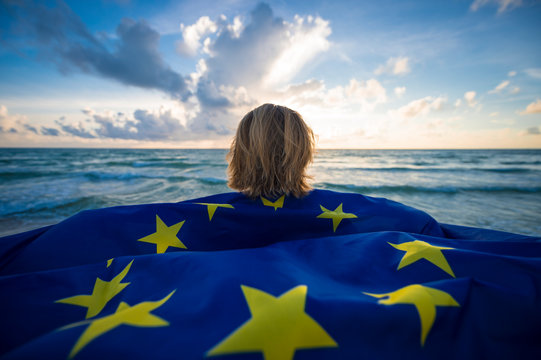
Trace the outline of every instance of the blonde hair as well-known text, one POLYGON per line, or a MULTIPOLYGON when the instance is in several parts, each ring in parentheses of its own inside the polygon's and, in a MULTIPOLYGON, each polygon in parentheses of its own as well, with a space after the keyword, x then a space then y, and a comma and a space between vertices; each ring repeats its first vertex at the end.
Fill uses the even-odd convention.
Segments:
POLYGON ((229 163, 228 172, 229 179, 228 186, 233 189, 240 191, 252 199, 259 196, 274 197, 285 194, 301 197, 307 194, 312 188, 308 182, 309 177, 306 173, 307 165, 312 162, 313 158, 315 143, 313 131, 306 124, 300 114, 286 107, 270 104, 264 104, 247 113, 240 122, 227 157, 229 163))

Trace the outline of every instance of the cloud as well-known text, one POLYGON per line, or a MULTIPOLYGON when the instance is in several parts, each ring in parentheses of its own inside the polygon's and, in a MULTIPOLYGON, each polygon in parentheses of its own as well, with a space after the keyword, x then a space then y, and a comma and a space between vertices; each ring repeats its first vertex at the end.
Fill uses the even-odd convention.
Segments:
POLYGON ((491 117, 495 117, 499 115, 499 112, 493 112, 488 115, 491 117))
POLYGON ((378 104, 384 103, 387 101, 386 92, 385 88, 378 81, 374 79, 370 79, 365 82, 362 81, 360 82, 355 79, 351 79, 348 85, 345 89, 345 93, 349 100, 363 104, 367 107, 372 107, 378 104))
MULTIPOLYGON (((115 36, 102 35, 98 37, 91 33, 77 15, 63 2, 53 5, 23 0, 9 3, 10 22, 19 33, 9 37, 24 52, 35 53, 52 62, 63 72, 79 71, 100 76, 132 86, 161 90, 176 100, 185 113, 179 117, 165 112, 150 112, 142 109, 128 116, 97 113, 88 108, 81 110, 92 122, 70 122, 65 119, 57 121, 57 132, 53 131, 54 127, 35 129, 35 133, 69 135, 84 138, 108 138, 158 140, 180 138, 198 138, 230 135, 241 117, 251 108, 284 91, 283 87, 304 69, 316 63, 319 55, 332 47, 328 38, 331 33, 329 22, 318 16, 295 16, 291 22, 276 16, 267 4, 259 4, 253 9, 244 23, 239 16, 229 19, 222 15, 215 19, 203 16, 192 25, 182 26, 182 39, 178 49, 185 54, 198 56, 196 71, 184 78, 165 63, 158 49, 160 35, 145 22, 125 19, 118 25, 115 36)), ((352 99, 353 103, 365 103, 369 106, 386 100, 385 91, 378 82, 370 80, 366 82, 353 82, 340 88, 343 97, 352 99)))
POLYGON ((516 76, 517 72, 515 71, 510 71, 508 74, 509 77, 512 77, 516 76))
POLYGON ((531 127, 527 129, 526 132, 527 135, 541 135, 541 127, 531 127))
POLYGON ((504 80, 506 81, 503 81, 493 89, 488 92, 491 94, 500 92, 508 86, 510 82, 509 80, 504 80))
POLYGON ((541 99, 537 99, 536 101, 529 104, 524 111, 520 112, 521 115, 523 115, 541 113, 541 99))
POLYGON ((28 124, 26 117, 21 115, 10 115, 5 106, 0 106, 0 133, 45 136, 72 136, 87 139, 113 139, 158 141, 165 140, 180 140, 187 139, 194 134, 182 124, 187 119, 174 116, 172 110, 166 110, 152 111, 139 109, 135 111, 132 116, 127 116, 120 112, 105 112, 99 113, 87 107, 81 111, 90 118, 85 121, 68 121, 64 116, 54 122, 58 127, 35 126, 28 124))
POLYGON ((305 82, 300 84, 294 84, 289 86, 285 92, 288 96, 294 96, 312 94, 317 94, 321 90, 325 88, 323 81, 318 80, 314 79, 310 79, 305 82))
POLYGON ((208 46, 210 56, 205 61, 205 68, 201 76, 218 85, 244 86, 248 88, 257 88, 278 86, 286 83, 319 54, 329 49, 330 43, 327 39, 331 32, 329 22, 319 17, 308 16, 304 17, 296 16, 291 23, 273 15, 272 9, 266 4, 261 3, 252 10, 248 21, 241 31, 235 30, 235 19, 232 25, 222 21, 219 25, 216 38, 210 40, 208 46))
POLYGON ((378 75, 385 73, 396 75, 404 75, 412 71, 411 70, 409 64, 409 57, 392 57, 387 60, 386 65, 381 65, 373 72, 378 75))
MULTIPOLYGON (((83 109, 82 108, 81 112, 86 115, 88 116, 92 116, 94 114, 94 110, 93 110, 90 108, 87 107, 83 109)), ((61 120, 63 120, 62 118, 61 120)))
POLYGON ((287 104, 296 108, 309 105, 316 106, 321 109, 325 107, 337 111, 357 105, 360 105, 361 111, 366 112, 372 112, 376 106, 387 102, 387 96, 385 88, 375 79, 370 79, 366 81, 354 79, 350 79, 349 83, 345 86, 340 85, 329 89, 327 89, 323 81, 312 79, 300 84, 296 84, 288 86, 285 91, 274 93, 276 102, 287 104))
POLYGON ((8 111, 7 107, 1 104, 0 109, 0 134, 17 135, 27 138, 35 139, 35 136, 45 135, 46 136, 57 136, 61 133, 58 129, 45 127, 39 127, 29 124, 26 116, 18 114, 11 115, 8 111))
MULTIPOLYGON (((259 4, 245 17, 202 17, 183 27, 181 52, 195 55, 196 69, 185 78, 171 69, 158 52, 159 34, 143 21, 123 20, 117 27, 116 36, 95 36, 64 3, 50 9, 38 2, 37 8, 42 9, 43 17, 39 18, 32 2, 23 2, 16 6, 16 20, 21 22, 28 39, 38 46, 39 54, 54 62, 63 72, 81 71, 134 86, 164 91, 176 100, 169 110, 140 107, 135 111, 120 113, 116 111, 97 112, 90 108, 83 108, 80 114, 57 120, 55 125, 44 127, 34 126, 38 136, 59 136, 63 139, 81 138, 90 139, 89 143, 99 144, 101 139, 164 141, 207 139, 221 141, 232 134, 238 122, 247 111, 264 102, 278 102, 302 111, 325 108, 324 112, 359 127, 368 111, 373 119, 375 107, 388 101, 386 89, 378 80, 353 78, 344 83, 327 88, 322 80, 302 78, 333 46, 329 38, 332 31, 329 21, 317 16, 298 16, 285 20, 274 14, 267 4, 259 4), (41 26, 47 27, 42 37, 37 29, 41 26), (147 77, 159 80, 148 82, 147 77)), ((409 58, 390 58, 391 73, 402 74, 409 70, 409 58)), ((326 114, 320 117, 322 122, 329 120, 326 114)))
POLYGON ((28 124, 25 124, 23 125, 25 129, 35 134, 38 134, 38 130, 35 127, 28 124))
POLYGON ((470 5, 470 10, 475 12, 480 8, 486 5, 490 4, 494 4, 498 6, 498 13, 503 13, 511 10, 522 5, 522 0, 476 0, 470 5))
POLYGON ((88 139, 92 139, 96 138, 96 137, 95 133, 94 135, 91 130, 85 128, 84 124, 81 122, 79 122, 75 124, 67 124, 62 121, 58 120, 56 122, 59 127, 66 133, 74 136, 88 139))
POLYGON ((284 83, 290 80, 312 59, 317 55, 328 50, 330 46, 330 42, 326 39, 331 33, 331 29, 328 22, 319 17, 307 16, 309 17, 301 17, 296 15, 292 24, 284 22, 288 36, 287 42, 280 55, 273 63, 269 72, 264 80, 265 84, 279 84, 284 83))
POLYGON ((423 98, 415 100, 400 108, 391 112, 391 114, 396 114, 404 118, 414 118, 420 116, 424 116, 433 111, 438 111, 442 110, 444 105, 448 100, 444 97, 439 97, 435 98, 431 96, 428 96, 423 98))
POLYGON ((202 16, 192 25, 186 26, 183 24, 179 25, 182 32, 183 39, 177 43, 177 51, 184 56, 195 56, 202 44, 201 42, 201 38, 209 34, 215 33, 218 29, 218 25, 207 16, 202 16))
POLYGON ((231 21, 221 17, 215 21, 218 27, 217 31, 206 39, 207 56, 199 60, 196 72, 190 74, 189 88, 195 94, 193 107, 199 109, 189 129, 196 132, 211 131, 224 134, 231 133, 244 113, 259 103, 268 102, 269 98, 284 90, 284 86, 308 66, 313 66, 318 56, 329 49, 331 44, 327 38, 331 32, 329 22, 317 16, 295 16, 292 23, 275 16, 272 10, 267 4, 261 3, 252 10, 245 23, 241 23, 238 17, 231 21))
POLYGON ((25 116, 19 115, 17 114, 13 115, 9 114, 7 107, 3 105, 0 105, 0 133, 9 133, 13 134, 18 133, 31 132, 36 133, 36 129, 26 123, 27 120, 25 116))
POLYGON ((395 87, 394 90, 395 95, 399 98, 403 96, 406 91, 406 87, 395 87))
POLYGON ((21 0, 16 2, 5 2, 8 26, 14 33, 4 38, 24 53, 30 45, 36 46, 40 59, 45 59, 54 63, 63 74, 76 70, 101 76, 131 86, 160 90, 177 99, 185 99, 188 95, 183 77, 172 69, 164 61, 159 52, 160 35, 144 21, 136 21, 124 18, 117 27, 116 32, 117 39, 97 37, 90 32, 78 16, 63 2, 57 2, 55 8, 39 2, 21 0), (116 44, 111 48, 107 45, 112 42, 116 44))
POLYGON ((60 135, 60 131, 58 129, 45 127, 41 127, 41 134, 47 136, 58 136, 60 135))
POLYGON ((516 94, 520 92, 520 87, 516 86, 514 87, 511 89, 510 89, 509 93, 512 94, 516 94))
POLYGON ((475 107, 478 103, 479 102, 475 99, 476 97, 476 92, 474 91, 469 91, 464 94, 464 98, 469 106, 471 107, 475 107))
POLYGON ((128 117, 121 113, 106 112, 102 113, 97 113, 93 112, 90 123, 85 127, 80 124, 77 128, 72 127, 62 126, 63 130, 75 136, 82 137, 89 137, 119 139, 142 140, 158 141, 159 140, 178 140, 186 138, 188 131, 180 119, 173 115, 172 110, 159 109, 156 113, 148 110, 139 109, 133 112, 133 116, 128 117))
POLYGON ((541 68, 530 68, 525 70, 525 73, 531 77, 538 79, 541 79, 541 68))

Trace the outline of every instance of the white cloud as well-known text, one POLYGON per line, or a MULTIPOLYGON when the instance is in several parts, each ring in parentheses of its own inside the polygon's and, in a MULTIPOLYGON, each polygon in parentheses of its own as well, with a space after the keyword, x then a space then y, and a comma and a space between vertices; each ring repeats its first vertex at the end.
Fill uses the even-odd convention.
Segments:
POLYGON ((488 115, 491 117, 495 117, 499 115, 499 112, 493 112, 488 115))
POLYGON ((10 116, 9 116, 7 107, 1 104, 0 109, 0 132, 16 132, 16 121, 10 116))
POLYGON ((311 60, 316 57, 319 53, 327 51, 331 45, 327 38, 331 33, 329 22, 319 17, 301 17, 296 15, 293 24, 285 22, 286 27, 285 32, 287 40, 284 47, 279 55, 272 64, 270 70, 264 80, 264 83, 268 85, 282 84, 290 80, 311 60))
POLYGON ((384 65, 380 65, 374 72, 377 76, 378 75, 385 73, 396 75, 404 75, 411 72, 409 61, 409 57, 390 57, 384 65))
POLYGON ((498 13, 503 13, 506 11, 511 10, 522 5, 522 0, 476 0, 471 4, 470 9, 472 11, 476 11, 480 8, 488 4, 494 4, 498 6, 498 13))
POLYGON ((415 100, 400 108, 391 112, 391 114, 396 114, 404 118, 412 118, 420 116, 424 116, 433 111, 441 111, 444 105, 448 100, 444 97, 439 97, 435 98, 431 96, 428 96, 423 98, 415 100))
POLYGON ((530 69, 526 69, 525 72, 527 74, 531 77, 538 79, 541 79, 541 68, 528 68, 530 69))
POLYGON ((395 95, 399 98, 403 96, 406 91, 406 87, 395 87, 394 91, 395 95))
POLYGON ((210 55, 206 60, 206 68, 201 77, 217 85, 245 86, 251 93, 266 88, 272 89, 286 84, 304 68, 313 62, 323 52, 327 51, 331 45, 328 38, 332 31, 328 22, 320 17, 308 16, 304 17, 296 16, 292 22, 275 17, 271 9, 268 5, 261 3, 251 12, 249 20, 244 27, 240 25, 240 18, 235 18, 231 24, 223 19, 217 22, 218 29, 215 35, 211 37, 207 44, 210 55))
POLYGON ((478 103, 479 102, 475 99, 476 97, 476 92, 474 91, 469 91, 464 94, 464 98, 469 106, 471 107, 475 107, 478 103))
POLYGON ((500 92, 508 86, 510 82, 509 80, 504 80, 506 81, 503 81, 493 89, 488 92, 490 93, 498 93, 500 92))
POLYGON ((243 28, 243 24, 240 16, 236 16, 233 20, 233 23, 227 25, 227 29, 229 30, 233 37, 237 38, 239 37, 241 33, 243 28))
POLYGON ((510 71, 508 74, 509 77, 512 77, 516 76, 517 72, 515 71, 510 71))
POLYGON ((272 9, 264 3, 260 3, 251 12, 246 22, 242 24, 239 17, 232 20, 221 17, 215 21, 218 30, 204 40, 204 50, 195 72, 189 75, 188 87, 194 95, 190 100, 193 104, 192 109, 196 113, 190 130, 201 133, 212 132, 224 134, 233 132, 239 119, 249 110, 258 104, 269 101, 272 97, 284 98, 276 94, 283 92, 288 83, 303 70, 317 62, 318 56, 329 49, 331 45, 328 38, 332 31, 329 22, 317 16, 295 16, 292 22, 274 16, 272 9))
POLYGON ((9 114, 7 107, 3 105, 0 105, 0 138, 13 138, 14 135, 18 139, 24 138, 22 139, 33 141, 40 135, 51 136, 58 136, 60 132, 58 129, 41 126, 31 123, 25 115, 15 114, 9 114))
POLYGON ((195 56, 201 46, 201 38, 209 34, 215 33, 218 29, 217 24, 207 16, 203 16, 198 19, 196 23, 188 26, 181 24, 180 28, 182 32, 183 39, 177 43, 177 51, 181 54, 187 56, 195 56))
POLYGON ((529 104, 524 111, 520 112, 521 115, 523 115, 541 113, 541 99, 537 99, 536 101, 529 104))
POLYGON ((27 118, 24 116, 16 114, 14 115, 9 114, 7 107, 3 105, 0 105, 0 133, 10 133, 12 134, 17 133, 21 133, 29 130, 25 127, 27 118))
POLYGON ((459 107, 461 106, 462 102, 462 100, 461 99, 457 99, 454 104, 454 106, 458 108, 459 107))
POLYGON ((516 94, 520 92, 520 87, 516 86, 514 87, 512 89, 511 88, 509 92, 511 93, 509 94, 516 94))
POLYGON ((309 105, 339 109, 351 108, 354 105, 360 105, 363 112, 372 112, 376 106, 387 102, 387 97, 385 88, 375 79, 370 79, 366 81, 351 79, 346 86, 337 86, 330 89, 327 89, 322 81, 311 79, 304 83, 289 86, 285 91, 276 93, 276 98, 279 102, 297 107, 303 107, 309 105))
POLYGON ((367 80, 366 82, 360 82, 355 79, 351 79, 347 87, 345 87, 345 93, 347 97, 351 100, 355 102, 362 102, 360 103, 370 102, 375 105, 376 104, 384 103, 387 99, 386 95, 386 91, 382 85, 378 81, 374 79, 367 80))

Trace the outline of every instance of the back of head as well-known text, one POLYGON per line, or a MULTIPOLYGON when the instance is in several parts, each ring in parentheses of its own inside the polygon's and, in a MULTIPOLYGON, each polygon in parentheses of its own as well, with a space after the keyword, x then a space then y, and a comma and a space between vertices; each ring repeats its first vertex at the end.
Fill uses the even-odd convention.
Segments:
POLYGON ((241 121, 239 125, 228 155, 229 167, 228 166, 229 187, 242 192, 252 198, 260 196, 275 197, 284 194, 299 197, 306 195, 311 188, 307 181, 306 168, 313 158, 314 148, 314 136, 312 131, 303 120, 300 114, 286 107, 269 104, 264 104, 247 113, 241 121))

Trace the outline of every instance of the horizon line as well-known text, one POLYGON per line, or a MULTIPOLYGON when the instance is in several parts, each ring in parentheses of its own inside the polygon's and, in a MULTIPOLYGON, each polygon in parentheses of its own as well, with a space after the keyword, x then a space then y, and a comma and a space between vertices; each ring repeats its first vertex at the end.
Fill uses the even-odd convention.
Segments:
MULTIPOLYGON (((0 146, 1 150, 10 149, 64 149, 87 150, 95 149, 98 150, 229 150, 229 148, 223 147, 208 148, 186 147, 165 147, 161 148, 157 147, 156 148, 150 147, 83 147, 85 146, 77 147, 57 147, 53 146, 49 147, 37 146, 0 146)), ((470 148, 466 147, 448 148, 417 148, 411 147, 413 148, 316 148, 316 152, 322 150, 541 150, 541 147, 535 148, 505 147, 497 148, 470 148)))

